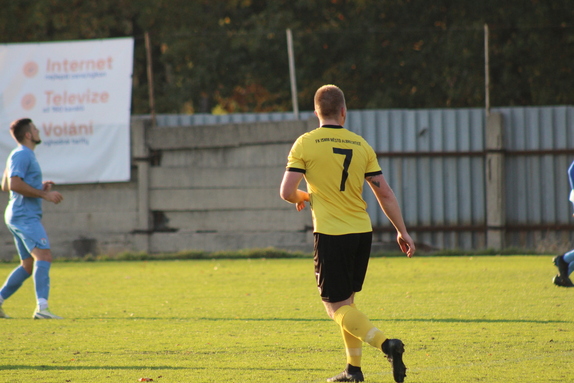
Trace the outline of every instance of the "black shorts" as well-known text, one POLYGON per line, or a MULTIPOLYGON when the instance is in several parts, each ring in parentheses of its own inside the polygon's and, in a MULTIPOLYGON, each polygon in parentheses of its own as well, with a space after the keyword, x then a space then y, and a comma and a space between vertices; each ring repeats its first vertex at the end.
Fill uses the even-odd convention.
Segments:
POLYGON ((353 293, 361 291, 366 274, 371 250, 372 232, 341 235, 329 235, 318 233, 314 233, 314 261, 317 284, 322 300, 333 303, 348 299, 353 293))

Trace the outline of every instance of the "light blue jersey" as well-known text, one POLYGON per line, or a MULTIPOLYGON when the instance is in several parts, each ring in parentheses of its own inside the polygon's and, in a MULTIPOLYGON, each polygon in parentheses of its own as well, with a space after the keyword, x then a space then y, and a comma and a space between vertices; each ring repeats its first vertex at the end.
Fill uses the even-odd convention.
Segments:
MULTIPOLYGON (((42 189, 42 174, 40 166, 33 151, 29 148, 25 146, 20 145, 12 151, 8 157, 6 169, 8 178, 16 176, 21 178, 24 182, 36 189, 42 189)), ((27 197, 10 190, 10 199, 5 212, 5 221, 8 222, 24 220, 32 218, 41 219, 42 215, 42 198, 27 197)))

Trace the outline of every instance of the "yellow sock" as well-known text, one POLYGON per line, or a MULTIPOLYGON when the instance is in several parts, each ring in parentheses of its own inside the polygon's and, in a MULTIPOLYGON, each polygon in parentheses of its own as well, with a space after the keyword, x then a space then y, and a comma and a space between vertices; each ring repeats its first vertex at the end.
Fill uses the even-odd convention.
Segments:
POLYGON ((353 366, 357 367, 361 367, 362 351, 362 340, 352 335, 342 328, 341 329, 342 335, 346 349, 347 363, 353 366))
POLYGON ((337 310, 334 315, 334 319, 341 327, 345 331, 351 335, 363 341, 380 350, 382 345, 386 338, 382 332, 374 326, 364 314, 356 308, 349 305, 345 305, 337 310))
MULTIPOLYGON (((345 346, 346 349, 347 363, 353 366, 357 367, 361 367, 362 351, 362 340, 354 336, 341 327, 341 331, 345 346)), ((352 307, 357 307, 353 304, 351 304, 352 307)))

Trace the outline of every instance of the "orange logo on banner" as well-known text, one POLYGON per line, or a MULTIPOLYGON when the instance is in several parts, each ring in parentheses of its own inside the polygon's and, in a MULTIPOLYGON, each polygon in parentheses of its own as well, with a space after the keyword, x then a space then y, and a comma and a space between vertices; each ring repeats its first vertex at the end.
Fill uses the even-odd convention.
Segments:
POLYGON ((39 69, 37 64, 35 62, 31 61, 29 62, 28 62, 24 65, 23 70, 24 75, 29 78, 33 77, 37 74, 38 70, 39 69))
POLYGON ((30 94, 26 94, 22 99, 21 104, 23 109, 27 110, 31 110, 35 106, 36 102, 36 99, 34 95, 30 94))

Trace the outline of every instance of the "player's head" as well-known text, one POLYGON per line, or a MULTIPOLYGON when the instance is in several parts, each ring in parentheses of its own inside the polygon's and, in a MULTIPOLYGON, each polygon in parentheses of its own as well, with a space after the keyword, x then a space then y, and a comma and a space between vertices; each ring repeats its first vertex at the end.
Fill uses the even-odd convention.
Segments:
POLYGON ((41 142, 39 137, 34 137, 34 133, 35 127, 31 119, 27 118, 23 118, 14 121, 10 126, 10 131, 15 140, 19 143, 23 143, 26 137, 27 133, 30 133, 30 139, 33 143, 38 144, 41 142))
POLYGON ((314 99, 314 108, 319 118, 326 119, 338 119, 341 115, 341 111, 346 109, 345 97, 341 89, 334 85, 324 85, 316 91, 314 99))

